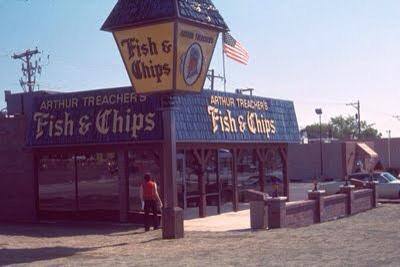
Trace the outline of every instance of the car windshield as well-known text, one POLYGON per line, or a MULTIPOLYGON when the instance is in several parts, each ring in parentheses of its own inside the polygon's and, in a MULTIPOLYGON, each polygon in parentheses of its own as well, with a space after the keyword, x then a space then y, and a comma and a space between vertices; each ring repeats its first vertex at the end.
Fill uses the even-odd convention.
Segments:
POLYGON ((389 173, 385 173, 387 172, 383 173, 382 172, 382 176, 386 178, 388 180, 390 181, 388 182, 392 182, 397 180, 394 176, 389 173))
POLYGON ((384 184, 389 183, 389 179, 388 181, 383 175, 380 175, 377 179, 379 183, 380 184, 384 184))

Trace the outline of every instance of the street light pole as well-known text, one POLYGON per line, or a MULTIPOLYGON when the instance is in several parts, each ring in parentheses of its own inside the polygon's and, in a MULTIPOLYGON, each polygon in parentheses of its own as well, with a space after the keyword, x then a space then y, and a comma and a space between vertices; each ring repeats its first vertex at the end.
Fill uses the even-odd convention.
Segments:
POLYGON ((319 115, 320 133, 319 132, 320 136, 320 179, 322 179, 323 173, 323 160, 322 143, 322 120, 321 118, 322 114, 322 110, 323 109, 319 108, 315 110, 316 114, 319 115))

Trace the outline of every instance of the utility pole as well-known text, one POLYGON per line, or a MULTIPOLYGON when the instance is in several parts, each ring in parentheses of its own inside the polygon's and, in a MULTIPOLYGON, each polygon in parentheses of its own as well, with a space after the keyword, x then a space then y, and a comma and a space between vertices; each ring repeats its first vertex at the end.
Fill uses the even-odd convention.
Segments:
MULTIPOLYGON (((42 74, 41 73, 42 67, 39 65, 37 60, 35 60, 35 64, 33 65, 31 61, 32 57, 40 53, 36 47, 33 51, 29 49, 24 52, 17 54, 13 53, 15 54, 11 57, 14 59, 19 59, 23 61, 22 66, 22 72, 25 79, 24 78, 20 78, 20 84, 22 88, 26 93, 27 89, 28 87, 28 92, 33 92, 36 82, 36 73, 42 74)), ((39 57, 39 64, 41 60, 39 57)))
POLYGON ((391 130, 389 130, 387 131, 388 135, 388 167, 391 168, 391 130))
POLYGON ((357 114, 356 116, 358 127, 358 139, 362 138, 361 137, 361 125, 360 108, 360 101, 357 101, 357 102, 346 104, 346 106, 351 106, 357 110, 357 114))
POLYGON ((319 121, 320 139, 320 181, 322 181, 323 173, 323 155, 322 148, 323 150, 322 139, 322 113, 323 113, 321 108, 318 108, 314 110, 319 117, 319 121))
POLYGON ((210 80, 211 84, 211 90, 213 91, 215 87, 215 79, 219 79, 223 81, 224 79, 224 77, 219 75, 215 75, 215 71, 216 70, 212 69, 208 71, 207 75, 207 79, 210 80))

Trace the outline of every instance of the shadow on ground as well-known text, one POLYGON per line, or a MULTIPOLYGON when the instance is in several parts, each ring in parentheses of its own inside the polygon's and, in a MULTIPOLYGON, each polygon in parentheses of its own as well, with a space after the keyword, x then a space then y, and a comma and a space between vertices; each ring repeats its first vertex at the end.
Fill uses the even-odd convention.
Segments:
POLYGON ((28 224, 18 224, 0 223, 0 235, 14 236, 41 237, 47 238, 68 237, 90 235, 126 235, 124 234, 134 235, 143 233, 143 227, 136 225, 117 225, 93 223, 50 223, 28 224))
POLYGON ((25 263, 33 263, 39 261, 51 260, 59 258, 69 257, 74 255, 78 253, 86 252, 108 247, 115 247, 127 245, 127 243, 123 243, 110 246, 106 246, 86 248, 81 248, 61 247, 63 246, 55 247, 50 247, 26 249, 0 249, 0 265, 22 264, 25 263))

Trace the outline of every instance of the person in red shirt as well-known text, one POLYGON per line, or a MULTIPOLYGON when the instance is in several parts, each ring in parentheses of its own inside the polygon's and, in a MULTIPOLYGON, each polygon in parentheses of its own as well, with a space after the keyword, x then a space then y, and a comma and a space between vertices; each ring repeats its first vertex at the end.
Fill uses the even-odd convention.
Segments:
POLYGON ((144 176, 144 181, 140 189, 140 195, 142 203, 142 208, 144 209, 145 231, 150 231, 150 210, 153 214, 153 226, 155 230, 159 228, 159 222, 157 214, 158 206, 161 210, 162 206, 162 202, 158 193, 157 185, 151 178, 150 174, 146 173, 144 176))

